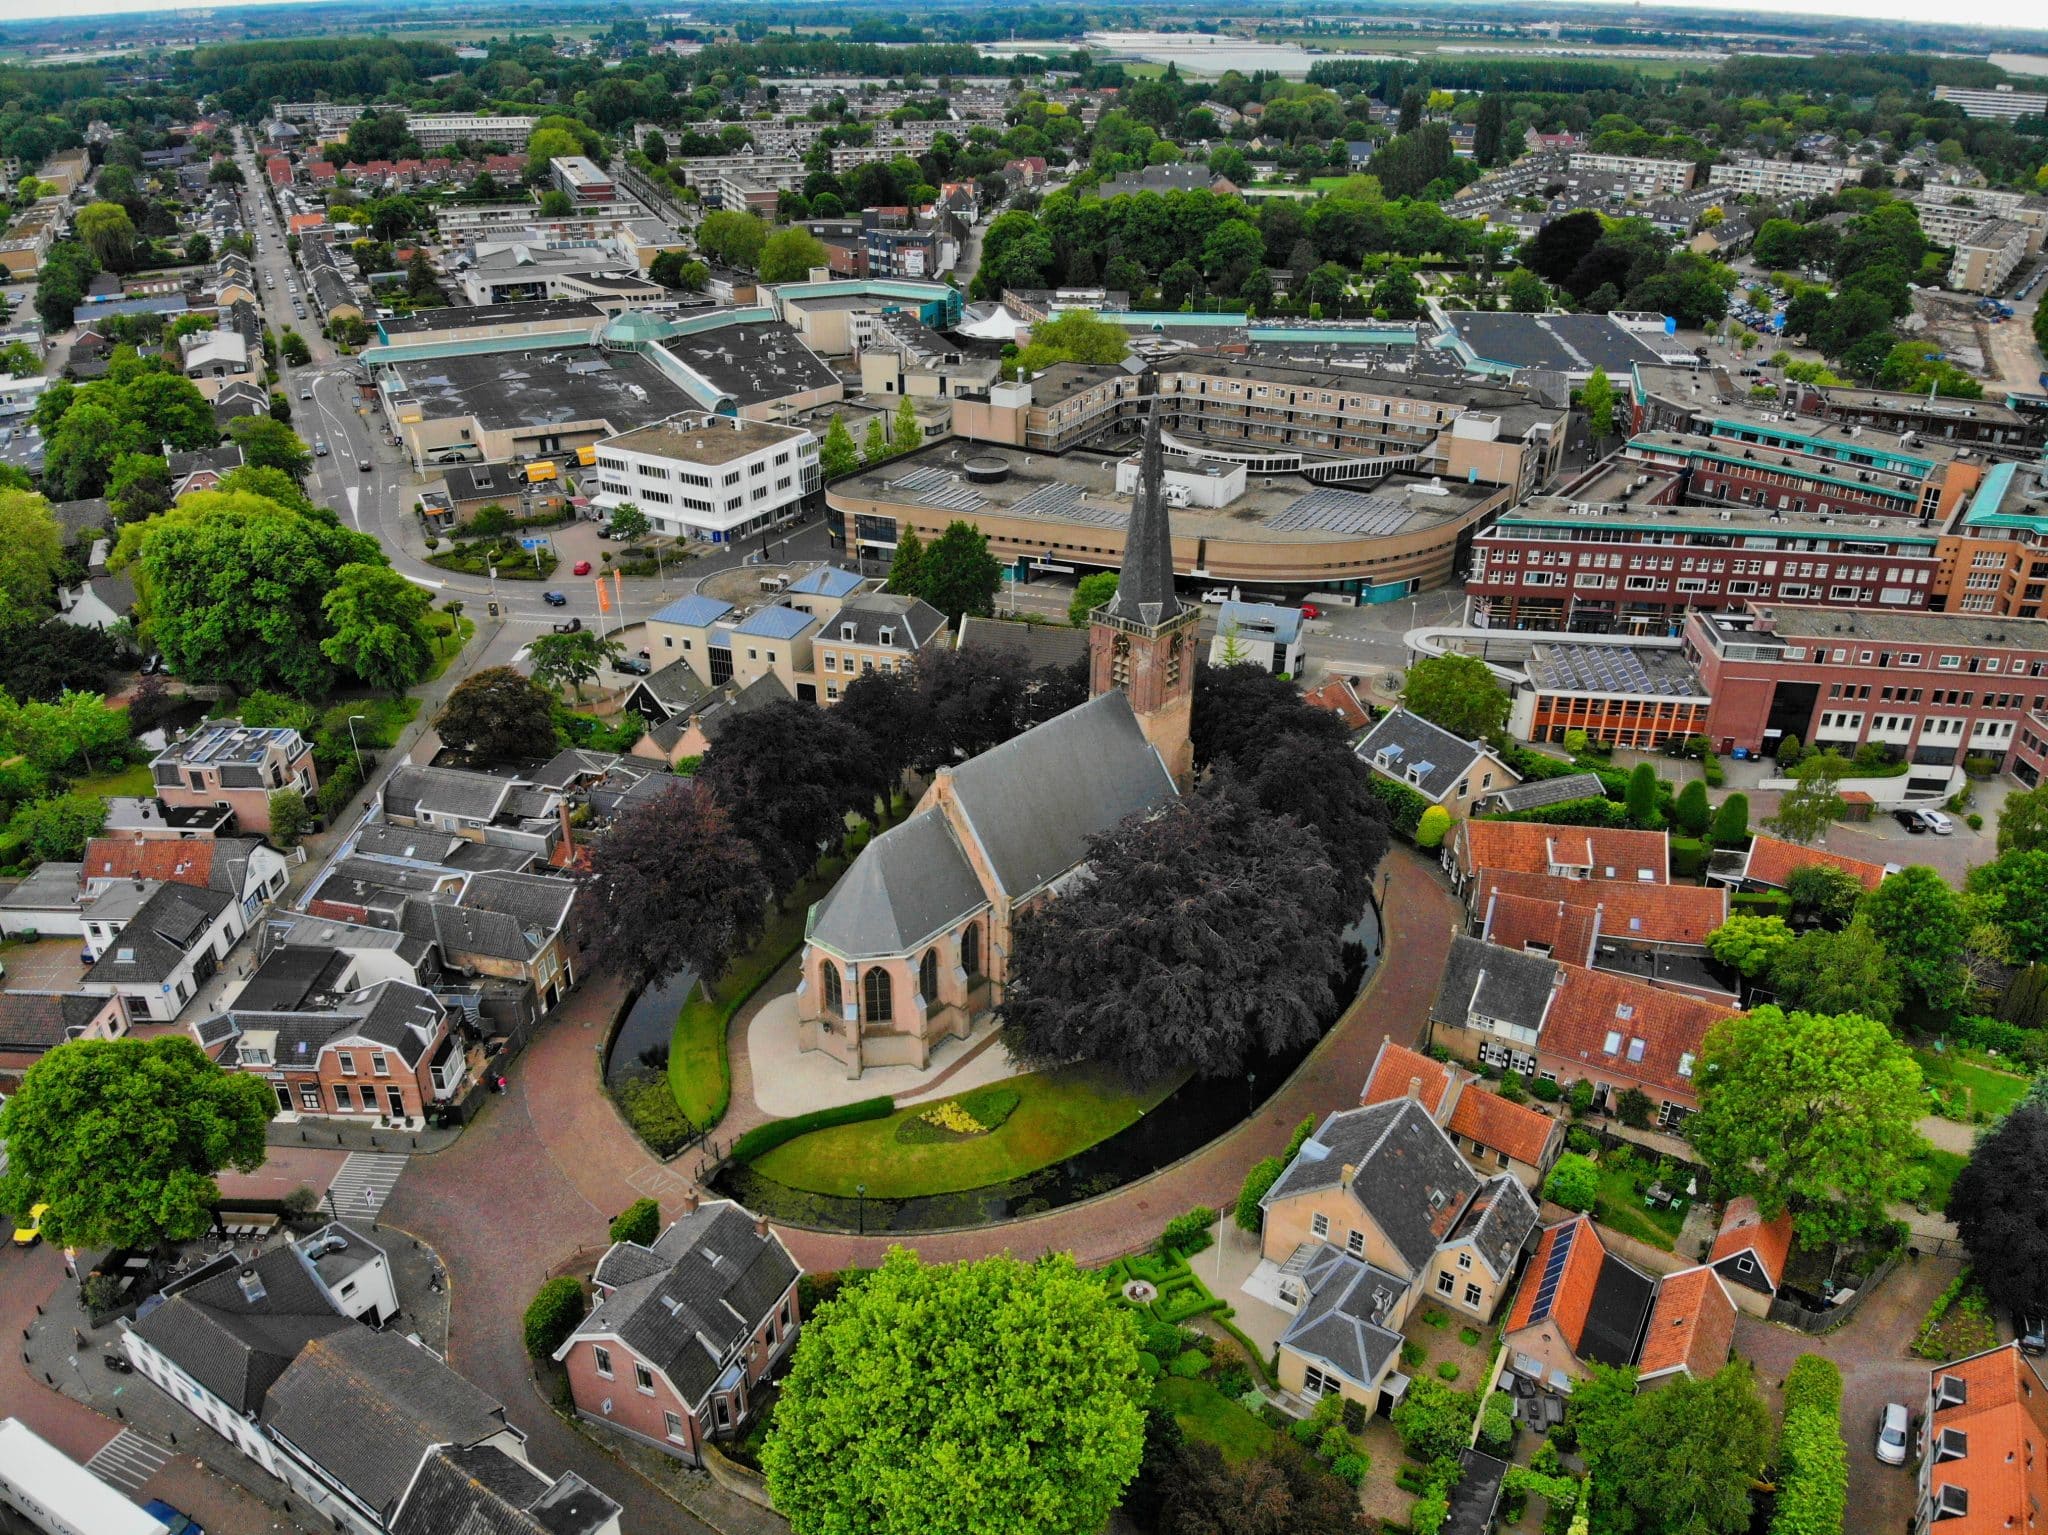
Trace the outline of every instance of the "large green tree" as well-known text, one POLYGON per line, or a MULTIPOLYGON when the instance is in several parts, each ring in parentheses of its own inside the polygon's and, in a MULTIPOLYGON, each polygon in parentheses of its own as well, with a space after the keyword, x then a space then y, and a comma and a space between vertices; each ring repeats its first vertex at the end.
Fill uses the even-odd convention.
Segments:
POLYGON ((2004 933, 2012 962, 2026 964, 2048 960, 2048 848, 2006 852, 1994 861, 1971 869, 1965 879, 1965 890, 1978 915, 2004 933))
POLYGON ((499 666, 477 671, 455 687, 434 725, 445 745, 466 752, 485 765, 550 757, 556 748, 551 698, 545 689, 510 667, 499 666))
POLYGON ((1781 1004, 1789 1009, 1821 1014, 1858 1012, 1889 1025, 1903 1004, 1903 984, 1900 968, 1863 919, 1835 932, 1817 928, 1802 934, 1777 954, 1770 965, 1770 980, 1781 1004))
POLYGON ((963 615, 988 616, 993 610, 993 598, 1002 581, 1002 566, 989 551, 987 536, 969 522, 956 520, 925 548, 919 562, 916 594, 944 614, 957 627, 963 615))
POLYGON ((1865 899, 1861 909, 1874 935, 1898 964, 1915 991, 1934 1010, 1945 1011, 1959 1004, 1968 986, 1962 959, 1972 924, 1962 902, 1940 874, 1928 866, 1915 865, 1891 875, 1865 899))
POLYGON ((134 560, 143 630, 178 675, 194 682, 225 682, 244 692, 275 686, 298 697, 324 697, 332 688, 336 667, 320 643, 331 633, 323 604, 344 565, 381 565, 385 559, 374 537, 345 528, 325 507, 306 513, 244 490, 189 494, 163 515, 123 528, 116 560, 134 560))
POLYGON ((430 606, 429 593, 386 565, 356 563, 340 567, 322 608, 330 631, 321 643, 321 652, 333 663, 371 687, 388 689, 396 696, 423 678, 434 660, 426 622, 430 606))
POLYGON ((930 1266, 895 1248, 876 1272, 817 1309, 802 1331, 761 1459, 771 1496, 796 1535, 918 1530, 956 1535, 1093 1535, 1105 1527, 1143 1455, 1145 1392, 1131 1317, 1064 1254, 1026 1264, 1008 1254, 956 1265, 930 1266))
POLYGON ((1808 845, 1824 834, 1847 810, 1838 785, 1850 765, 1840 754, 1828 750, 1806 760, 1794 771, 1795 787, 1782 793, 1777 810, 1763 824, 1774 835, 1808 845))
POLYGON ((1747 980, 1757 980, 1771 971, 1777 958, 1794 940, 1794 935, 1783 919, 1774 915, 1759 916, 1737 912, 1706 936, 1706 949, 1714 959, 1733 968, 1747 980))
POLYGON ((137 232, 127 210, 118 203, 101 201, 89 204, 76 214, 75 223, 78 236, 97 263, 106 270, 120 272, 132 269, 135 259, 137 232))
POLYGON ((550 688, 572 687, 580 699, 585 684, 599 676, 602 667, 622 655, 622 646, 615 640, 601 636, 591 629, 585 628, 569 632, 542 634, 529 644, 528 653, 533 680, 550 688))
POLYGON ((1414 713, 1467 740, 1481 741, 1504 726, 1512 700, 1482 659, 1454 652, 1418 660, 1409 670, 1402 696, 1403 704, 1414 713))
POLYGON ((301 482, 313 464, 313 457, 305 443, 286 421, 267 417, 246 416, 237 418, 228 425, 228 437, 242 449, 244 465, 277 469, 301 482))
POLYGON ((835 479, 855 471, 861 466, 859 452, 841 415, 835 412, 829 424, 820 449, 820 466, 823 477, 827 480, 835 479))
POLYGON ((46 498, 31 491, 0 488, 0 632, 45 619, 55 608, 57 578, 63 564, 63 535, 46 498))
MULTIPOLYGON (((2048 782, 2034 788, 2009 794, 2001 809, 1998 822, 1997 843, 2000 853, 2048 847, 2048 782)), ((2048 305, 2042 311, 2048 314, 2048 305)))
POLYGON ((759 253, 759 277, 766 283, 796 282, 805 279, 813 268, 826 267, 830 256, 824 244, 801 227, 783 227, 766 236, 759 253))
POLYGON ((1593 1535, 1736 1535, 1750 1526, 1752 1488, 1761 1476, 1772 1449, 1771 1417, 1747 1361, 1734 1359, 1706 1380, 1681 1375, 1647 1396, 1636 1396, 1634 1372, 1594 1364, 1590 1379, 1575 1386, 1568 1414, 1590 1474, 1593 1535))
POLYGON ((53 1242, 74 1247, 141 1246, 199 1238, 210 1228, 219 1193, 214 1174, 226 1168, 250 1173, 266 1161, 265 1128, 274 1111, 274 1095, 261 1077, 218 1069, 188 1037, 169 1035, 150 1040, 80 1041, 59 1045, 30 1067, 0 1116, 0 1134, 11 1154, 0 1180, 0 1207, 20 1216, 39 1203, 48 1203, 42 1229, 53 1242))
POLYGON ((1879 1021, 1856 1013, 1814 1014, 1768 1006, 1725 1020, 1709 1031, 1695 1072, 1701 1109, 1687 1123, 1687 1135, 1723 1191, 1753 1194, 1768 1218, 1790 1209, 1803 1238, 1815 1242, 1864 1232, 1886 1218, 1886 1206, 1916 1193, 1920 1175, 1914 1161, 1925 1145, 1915 1126, 1925 1107, 1921 1071, 1910 1053, 1879 1021))

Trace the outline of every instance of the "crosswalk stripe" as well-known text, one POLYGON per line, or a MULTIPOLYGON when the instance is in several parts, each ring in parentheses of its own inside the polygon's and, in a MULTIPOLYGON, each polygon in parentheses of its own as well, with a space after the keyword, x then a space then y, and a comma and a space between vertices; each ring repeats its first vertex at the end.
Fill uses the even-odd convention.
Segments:
POLYGON ((382 1207, 405 1168, 407 1157, 396 1155, 358 1152, 347 1156, 329 1188, 334 1211, 343 1219, 361 1219, 374 1216, 382 1207))
POLYGON ((97 1452, 86 1464, 86 1469, 105 1481, 132 1493, 141 1489, 169 1459, 169 1452, 132 1429, 124 1429, 97 1452))

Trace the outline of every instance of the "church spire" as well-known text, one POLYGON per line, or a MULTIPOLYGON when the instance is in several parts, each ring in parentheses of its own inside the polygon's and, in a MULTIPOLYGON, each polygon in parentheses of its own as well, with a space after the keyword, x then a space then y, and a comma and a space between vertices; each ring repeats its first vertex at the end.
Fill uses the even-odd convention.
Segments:
POLYGON ((1149 630, 1160 628, 1187 608, 1175 591, 1170 519, 1163 492, 1164 484, 1161 408, 1156 396, 1147 415, 1139 479, 1127 528, 1124 557, 1117 591, 1103 611, 1108 617, 1149 630))

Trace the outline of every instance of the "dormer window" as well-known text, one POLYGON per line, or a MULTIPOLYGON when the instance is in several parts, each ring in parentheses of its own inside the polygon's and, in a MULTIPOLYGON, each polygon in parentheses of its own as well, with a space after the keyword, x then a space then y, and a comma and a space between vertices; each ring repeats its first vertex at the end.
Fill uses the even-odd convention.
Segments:
POLYGON ((842 640, 851 642, 857 638, 857 628, 856 624, 849 622, 842 625, 842 640))

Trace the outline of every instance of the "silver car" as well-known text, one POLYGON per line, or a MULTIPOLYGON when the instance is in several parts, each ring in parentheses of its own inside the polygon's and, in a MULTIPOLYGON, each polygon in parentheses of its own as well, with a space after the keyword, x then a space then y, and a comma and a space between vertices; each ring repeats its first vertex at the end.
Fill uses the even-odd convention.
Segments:
POLYGON ((1907 1462, 1910 1437, 1910 1417, 1906 1405, 1894 1402, 1886 1405, 1881 1414, 1875 1445, 1875 1454, 1880 1461, 1889 1465, 1903 1465, 1907 1462))

